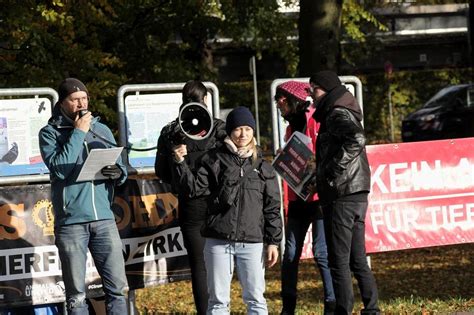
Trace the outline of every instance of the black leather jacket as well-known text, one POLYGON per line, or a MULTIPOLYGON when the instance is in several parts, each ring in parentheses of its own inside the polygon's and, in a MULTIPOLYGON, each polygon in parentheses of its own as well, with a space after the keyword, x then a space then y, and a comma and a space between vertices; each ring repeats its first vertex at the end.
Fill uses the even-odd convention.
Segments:
POLYGON ((208 196, 208 201, 212 202, 214 196, 219 190, 222 185, 232 185, 237 183, 241 175, 249 172, 240 184, 234 204, 227 209, 214 209, 210 206, 206 222, 201 232, 204 237, 208 237, 233 241, 253 243, 279 244, 282 238, 282 222, 280 212, 280 193, 276 173, 269 162, 259 159, 259 163, 252 163, 251 158, 241 159, 224 146, 209 152, 202 161, 202 166, 194 177, 186 162, 175 164, 175 170, 180 178, 180 194, 188 194, 191 198, 197 196, 208 196))
POLYGON ((315 118, 321 123, 316 143, 317 185, 318 193, 322 202, 329 202, 341 197, 360 192, 370 192, 370 170, 365 148, 366 140, 363 127, 361 121, 363 116, 359 105, 353 95, 339 88, 339 91, 335 91, 322 99, 315 118))

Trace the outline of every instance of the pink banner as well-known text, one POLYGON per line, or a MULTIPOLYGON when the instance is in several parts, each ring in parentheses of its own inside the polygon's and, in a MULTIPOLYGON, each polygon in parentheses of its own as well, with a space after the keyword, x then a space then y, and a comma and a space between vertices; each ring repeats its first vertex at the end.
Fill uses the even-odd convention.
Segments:
MULTIPOLYGON (((377 145, 368 146, 367 150, 372 176, 372 186, 369 198, 369 207, 366 218, 366 245, 368 253, 474 242, 474 138, 377 145)), ((312 258, 311 245, 311 234, 309 230, 306 238, 302 258, 312 258)))
POLYGON ((366 219, 366 243, 368 252, 376 252, 474 242, 474 138, 367 146, 367 150, 372 176, 372 188, 369 197, 369 209, 366 219))

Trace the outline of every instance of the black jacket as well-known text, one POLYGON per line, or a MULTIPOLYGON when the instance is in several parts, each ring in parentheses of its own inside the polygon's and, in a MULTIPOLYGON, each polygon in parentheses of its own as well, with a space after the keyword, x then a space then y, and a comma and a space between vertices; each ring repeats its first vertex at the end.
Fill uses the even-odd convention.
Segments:
MULTIPOLYGON (((172 151, 175 135, 181 131, 177 119, 164 126, 158 139, 157 152, 155 163, 155 173, 162 181, 171 185, 171 189, 173 193, 177 194, 179 190, 178 184, 175 179, 172 171, 174 164, 172 151)), ((226 136, 225 125, 224 121, 217 119, 213 119, 213 128, 210 135, 206 139, 200 140, 193 140, 185 137, 184 142, 187 146, 188 155, 185 158, 193 172, 200 167, 200 161, 202 156, 211 149, 221 146, 226 136)), ((203 197, 199 197, 189 198, 188 195, 178 194, 179 220, 181 224, 185 224, 198 222, 202 222, 206 219, 207 213, 207 198, 203 197)))
MULTIPOLYGON (((174 181, 172 169, 173 165, 173 158, 172 149, 175 144, 173 143, 173 139, 176 134, 180 133, 180 128, 178 122, 178 118, 163 127, 158 140, 157 147, 157 152, 155 162, 155 174, 164 182, 172 185, 173 192, 177 192, 178 190, 174 181)), ((200 167, 200 159, 205 153, 211 149, 221 146, 226 136, 225 125, 224 121, 214 118, 213 123, 214 125, 210 135, 206 139, 200 140, 194 140, 189 138, 185 138, 183 143, 187 145, 187 149, 188 155, 184 158, 193 172, 200 167)))
POLYGON ((366 140, 363 127, 361 121, 363 116, 359 105, 353 95, 346 91, 345 87, 340 86, 326 95, 319 103, 314 117, 321 123, 316 144, 317 184, 318 193, 322 202, 332 201, 337 198, 357 193, 370 191, 370 170, 365 148, 366 140))
POLYGON ((251 171, 242 181, 238 190, 236 201, 228 210, 210 208, 206 223, 201 232, 204 237, 208 237, 233 241, 253 243, 263 242, 267 244, 279 244, 282 238, 282 222, 280 212, 280 194, 276 174, 271 164, 259 158, 257 163, 253 164, 251 158, 241 159, 224 146, 213 150, 203 159, 202 166, 194 177, 186 163, 176 164, 176 172, 180 178, 180 188, 191 197, 199 195, 208 196, 209 203, 222 185, 231 185, 236 183, 241 175, 248 171, 251 171))

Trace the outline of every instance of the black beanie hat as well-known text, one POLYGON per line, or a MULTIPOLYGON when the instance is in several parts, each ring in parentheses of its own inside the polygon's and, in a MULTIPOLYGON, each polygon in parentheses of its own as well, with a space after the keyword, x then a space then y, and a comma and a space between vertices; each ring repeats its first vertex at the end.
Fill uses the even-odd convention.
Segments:
POLYGON ((312 75, 309 82, 319 86, 324 90, 328 92, 341 85, 343 85, 342 84, 339 78, 335 72, 328 70, 323 70, 325 71, 320 71, 312 75))
POLYGON ((226 132, 229 136, 233 130, 238 127, 243 126, 250 126, 255 132, 256 124, 255 120, 250 110, 246 107, 237 107, 231 111, 228 115, 226 119, 226 132))
POLYGON ((58 103, 60 103, 69 95, 75 92, 79 91, 83 91, 87 93, 88 95, 88 91, 85 85, 79 80, 75 78, 67 78, 61 82, 58 88, 58 90, 59 98, 58 103))

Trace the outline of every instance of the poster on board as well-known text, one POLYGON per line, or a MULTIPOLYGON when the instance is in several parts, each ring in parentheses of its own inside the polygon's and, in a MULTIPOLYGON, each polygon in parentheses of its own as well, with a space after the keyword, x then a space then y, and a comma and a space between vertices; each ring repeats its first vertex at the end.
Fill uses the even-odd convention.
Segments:
MULTIPOLYGON (((152 148, 156 146, 160 134, 163 127, 178 117, 180 105, 182 104, 182 93, 143 94, 134 94, 125 96, 125 112, 127 128, 127 141, 129 146, 139 149, 152 148)), ((129 155, 129 161, 131 166, 136 167, 145 167, 154 166, 156 154, 156 148, 151 150, 141 151, 130 150, 129 155)), ((212 95, 208 93, 207 98, 208 104, 212 104, 212 95)))
POLYGON ((48 120, 51 116, 51 100, 47 98, 29 98, 25 99, 0 99, 0 176, 25 175, 47 173, 48 171, 43 162, 40 154, 38 138, 39 130, 46 125, 48 120))
MULTIPOLYGON (((129 95, 125 97, 126 121, 128 127, 127 142, 134 148, 142 149, 156 146, 158 138, 163 127, 178 116, 179 108, 181 101, 181 93, 165 93, 161 94, 147 94, 129 95)), ((147 151, 130 151, 129 156, 130 166, 137 167, 153 166, 156 154, 156 149, 147 151)))

